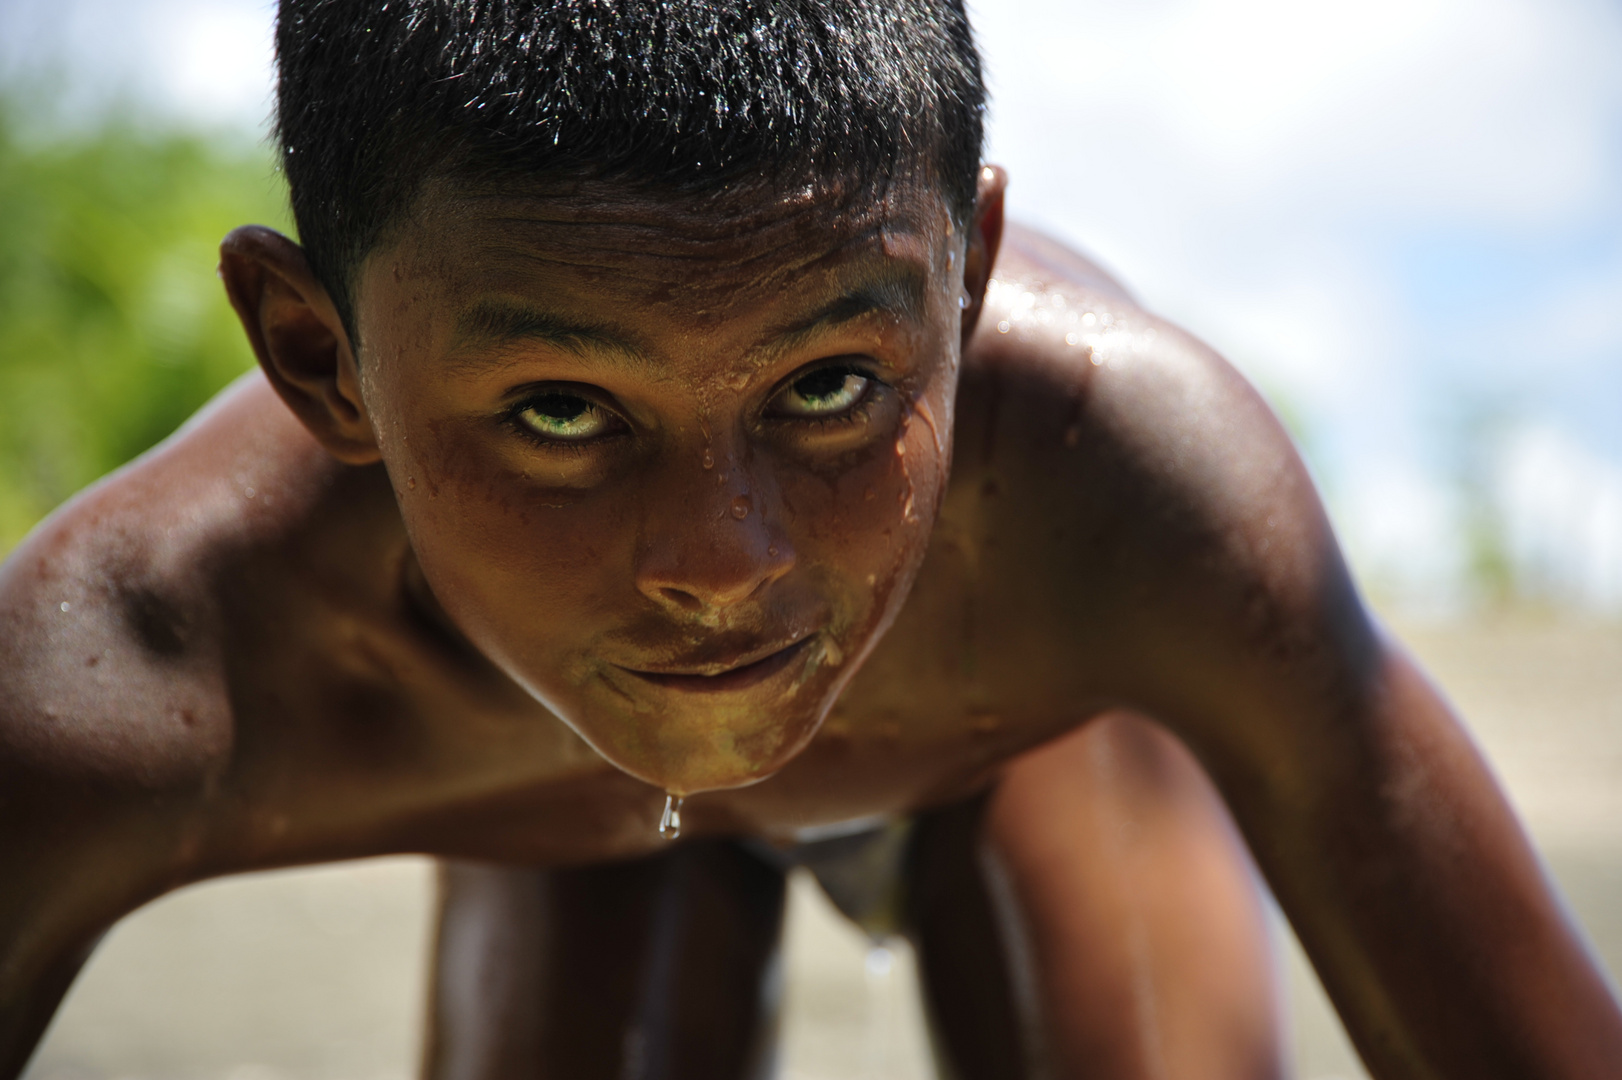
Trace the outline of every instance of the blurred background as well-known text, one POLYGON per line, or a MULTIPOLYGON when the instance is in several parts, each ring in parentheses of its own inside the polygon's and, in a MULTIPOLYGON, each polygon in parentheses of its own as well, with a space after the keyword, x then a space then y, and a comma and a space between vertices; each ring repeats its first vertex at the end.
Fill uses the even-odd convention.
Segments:
MULTIPOLYGON (((1210 341, 1260 385, 1298 439, 1365 589, 1464 711, 1613 973, 1622 968, 1622 5, 1615 0, 983 0, 972 5, 993 91, 989 158, 1010 168, 1009 212, 1092 252, 1152 308, 1210 341)), ((251 360, 212 271, 220 235, 247 220, 286 227, 285 197, 266 144, 272 6, 261 0, 0 0, 0 553, 68 495, 157 441, 251 360)), ((402 1078, 413 1068, 429 880, 422 861, 390 860, 362 866, 259 876, 185 890, 120 925, 82 978, 32 1068, 35 1077, 402 1078)), ((793 1077, 927 1076, 905 948, 873 954, 802 885, 796 888, 783 1068, 793 1077)), ((1322 1079, 1362 1075, 1282 926, 1281 960, 1292 976, 1301 1075, 1322 1079)))

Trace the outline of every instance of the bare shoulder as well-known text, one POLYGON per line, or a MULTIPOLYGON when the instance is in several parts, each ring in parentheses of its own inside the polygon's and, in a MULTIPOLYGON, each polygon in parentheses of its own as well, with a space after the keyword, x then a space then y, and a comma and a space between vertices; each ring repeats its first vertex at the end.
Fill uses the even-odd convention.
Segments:
POLYGON ((130 785, 149 790, 195 783, 230 749, 230 725, 223 679, 221 598, 214 586, 217 572, 292 511, 297 494, 287 490, 288 457, 301 452, 293 423, 258 379, 251 376, 222 394, 169 441, 85 491, 42 523, 0 567, 0 758, 10 770, 27 770, 93 784, 130 785))
POLYGON ((262 602, 320 571, 319 559, 289 559, 290 550, 332 550, 332 530, 311 529, 311 522, 344 517, 321 509, 341 502, 355 519, 354 477, 324 455, 255 373, 232 385, 164 444, 88 489, 50 516, 0 566, 0 881, 0 922, 29 921, 30 896, 91 921, 111 919, 168 888, 196 877, 232 791, 231 777, 255 760, 255 736, 242 726, 240 697, 246 628, 280 619, 283 637, 295 629, 262 602))
POLYGON ((1048 652, 1055 671, 1072 672, 1103 698, 1129 696, 1160 713, 1211 710, 1245 665, 1255 661, 1253 693, 1282 685, 1274 662, 1290 657, 1292 678, 1339 678, 1322 670, 1309 674, 1296 662, 1307 656, 1344 670, 1373 648, 1371 630, 1307 471, 1270 408, 1239 373, 1199 340, 1138 307, 1127 292, 1090 262, 1049 239, 1022 232, 1011 237, 964 365, 954 477, 958 504, 974 503, 997 556, 999 583, 1039 609, 1029 621, 1044 637, 1021 644, 1024 655, 1048 652))
POLYGON ((225 658, 231 631, 219 579, 243 570, 242 553, 272 535, 290 510, 296 517, 299 485, 320 487, 318 463, 296 439, 292 420, 251 377, 224 393, 167 443, 86 491, 48 518, 0 566, 0 1074, 26 1051, 92 941, 117 916, 190 877, 205 832, 209 797, 239 756, 225 658))

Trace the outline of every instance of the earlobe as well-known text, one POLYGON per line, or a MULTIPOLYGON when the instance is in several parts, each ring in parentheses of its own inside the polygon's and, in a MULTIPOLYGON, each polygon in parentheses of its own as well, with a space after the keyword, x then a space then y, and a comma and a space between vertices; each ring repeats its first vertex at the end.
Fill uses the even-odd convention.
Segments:
POLYGON ((348 335, 327 292, 310 271, 302 247, 273 230, 259 226, 245 226, 232 231, 221 244, 219 273, 264 373, 277 393, 318 441, 338 460, 356 465, 374 464, 381 456, 361 397, 358 370, 348 335))
POLYGON ((1001 167, 988 165, 980 170, 975 209, 969 233, 964 268, 964 287, 970 301, 962 317, 962 342, 966 346, 976 327, 984 305, 985 295, 1002 237, 1004 222, 1004 194, 1008 175, 1001 167))

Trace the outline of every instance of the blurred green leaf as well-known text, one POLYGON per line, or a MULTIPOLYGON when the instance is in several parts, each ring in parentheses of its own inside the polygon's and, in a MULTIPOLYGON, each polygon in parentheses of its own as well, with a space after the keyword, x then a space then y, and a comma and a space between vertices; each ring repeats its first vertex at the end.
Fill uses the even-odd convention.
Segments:
POLYGON ((10 549, 34 523, 71 494, 159 442, 224 385, 250 366, 253 358, 215 274, 218 241, 230 228, 249 221, 288 228, 284 191, 268 148, 245 143, 240 136, 156 132, 113 118, 95 129, 54 140, 23 134, 17 105, 0 98, 0 553, 10 549))

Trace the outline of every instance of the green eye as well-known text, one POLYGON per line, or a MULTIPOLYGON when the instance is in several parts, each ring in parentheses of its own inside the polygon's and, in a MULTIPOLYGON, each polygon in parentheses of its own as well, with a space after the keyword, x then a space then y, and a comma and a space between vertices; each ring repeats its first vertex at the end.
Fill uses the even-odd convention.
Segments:
POLYGON ((852 367, 834 366, 819 369, 798 378, 780 393, 773 404, 774 411, 781 415, 800 417, 821 417, 837 415, 848 411, 863 400, 874 380, 863 372, 852 367))
POLYGON ((558 392, 541 395, 526 402, 517 413, 518 421, 535 433, 548 439, 566 442, 581 442, 604 434, 612 429, 614 421, 612 414, 585 398, 572 394, 558 392))

